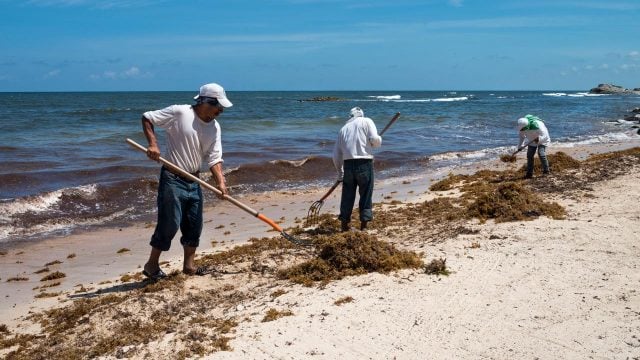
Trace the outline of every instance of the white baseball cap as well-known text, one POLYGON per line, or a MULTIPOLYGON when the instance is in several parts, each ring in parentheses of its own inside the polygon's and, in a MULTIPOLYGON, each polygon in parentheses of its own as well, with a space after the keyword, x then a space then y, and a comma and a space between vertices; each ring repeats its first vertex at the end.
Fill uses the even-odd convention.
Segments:
POLYGON ((214 83, 210 83, 204 85, 200 87, 199 94, 194 97, 195 101, 196 100, 202 97, 216 98, 221 105, 226 108, 233 106, 233 105, 228 99, 225 92, 224 88, 218 84, 214 83))

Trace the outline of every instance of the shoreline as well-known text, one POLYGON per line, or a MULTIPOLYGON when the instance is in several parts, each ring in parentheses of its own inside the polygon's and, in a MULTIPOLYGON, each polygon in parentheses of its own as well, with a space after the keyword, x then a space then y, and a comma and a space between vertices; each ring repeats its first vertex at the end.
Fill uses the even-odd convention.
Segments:
MULTIPOLYGON (((142 223, 122 229, 110 229, 53 239, 12 250, 0 257, 2 290, 0 294, 2 301, 0 323, 21 331, 31 329, 24 317, 30 313, 64 304, 72 300, 64 292, 72 294, 82 286, 86 291, 113 286, 122 275, 140 273, 138 266, 144 263, 149 252, 148 239, 153 229, 142 223), (58 270, 66 274, 61 285, 47 291, 63 292, 61 296, 44 299, 33 299, 36 292, 32 287, 43 285, 39 280, 42 276, 33 274, 47 263, 58 259, 61 264, 51 266, 52 271, 58 270), (29 277, 29 281, 7 282, 8 278, 21 275, 29 277), (123 248, 131 250, 120 254, 116 253, 123 248), (77 255, 71 259, 65 258, 72 253, 77 255), (112 281, 106 284, 101 281, 112 281)), ((246 242, 251 237, 274 236, 267 225, 225 202, 205 212, 205 222, 199 255, 216 252, 246 242), (214 247, 209 243, 213 240, 223 241, 214 247), (227 230, 232 233, 224 235, 227 230)), ((294 214, 304 217, 310 204, 326 192, 326 188, 296 192, 281 192, 257 194, 239 199, 275 220, 281 221, 284 228, 296 225, 294 214)), ((388 179, 376 185, 374 203, 394 201, 419 202, 438 196, 427 190, 429 183, 447 175, 447 173, 418 176, 414 179, 398 178, 388 179)), ((475 238, 485 242, 490 234, 500 233, 503 240, 514 224, 488 224, 480 225, 481 235, 461 236, 457 239, 446 239, 444 244, 427 244, 431 253, 447 257, 454 253, 455 271, 461 271, 459 261, 466 262, 474 259, 464 260, 467 255, 486 265, 474 265, 486 270, 493 260, 488 251, 485 257, 470 254, 471 250, 460 248, 460 242, 464 242, 466 247, 475 238)), ((341 292, 359 294, 361 301, 365 301, 368 291, 361 292, 354 284, 370 282, 378 284, 407 284, 413 281, 397 281, 398 277, 415 278, 415 274, 405 270, 395 275, 370 274, 332 283, 329 288, 346 286, 341 292)), ((548 153, 563 151, 576 158, 638 146, 639 141, 620 144, 604 144, 573 148, 552 148, 548 153)), ((453 173, 472 173, 478 170, 489 168, 495 169, 521 166, 525 160, 522 155, 516 164, 505 164, 496 159, 491 163, 479 163, 454 169, 453 173)), ((532 222, 519 223, 518 232, 547 227, 558 228, 570 232, 576 230, 561 222, 541 218, 532 222)), ((170 251, 160 259, 170 262, 164 268, 180 269, 182 258, 179 242, 175 238, 170 251)), ((520 245, 528 244, 526 234, 517 236, 517 242, 497 240, 489 243, 488 250, 499 250, 503 247, 515 247, 521 252, 527 253, 520 245)), ((339 200, 338 190, 324 204, 321 212, 335 214, 339 200)), ((300 288, 294 285, 295 290, 281 301, 300 302, 294 293, 313 293, 313 288, 300 288)), ((460 277, 454 275, 437 281, 454 287, 460 277)), ((275 322, 265 327, 275 326, 281 332, 290 318, 282 322, 275 322)), ((222 358, 236 354, 223 352, 212 355, 222 358)), ((232 343, 232 347, 246 352, 250 350, 232 343)), ((243 335, 237 335, 242 341, 251 342, 243 335)), ((637 179, 638 173, 623 176, 637 179)), ((547 240, 548 246, 556 246, 553 240, 547 240)), ((331 326, 322 326, 323 331, 330 331, 331 326)), ((579 207, 580 203, 572 203, 569 207, 579 207)), ((318 310, 309 303, 309 311, 318 310)), ((579 224, 588 225, 583 219, 579 224)), ((249 328, 260 326, 252 323, 249 328)), ((447 352, 439 354, 447 358, 447 352)), ((410 296, 404 299, 409 302, 410 296)))
MULTIPOLYGON (((433 154, 421 165, 416 165, 423 160, 417 160, 395 167, 384 166, 380 169, 375 170, 377 174, 376 182, 384 183, 419 178, 426 175, 437 178, 449 172, 456 171, 461 168, 478 168, 484 166, 490 166, 494 159, 503 154, 513 151, 513 145, 478 150, 454 151, 433 154)), ((0 242, 0 253, 24 247, 51 239, 73 237, 87 233, 139 226, 146 223, 155 222, 155 211, 151 213, 142 213, 135 215, 136 220, 127 219, 109 220, 112 214, 103 219, 107 224, 96 225, 92 220, 85 224, 79 223, 70 228, 54 230, 47 234, 32 234, 19 240, 7 241, 4 237, 0 242)), ((571 154, 577 154, 576 160, 586 156, 584 152, 571 150, 586 148, 600 149, 615 148, 625 148, 640 140, 640 136, 636 136, 636 128, 618 132, 608 132, 600 136, 593 136, 587 140, 563 142, 554 142, 548 152, 561 151, 571 154)), ((307 193, 329 188, 333 183, 333 176, 311 180, 308 185, 301 185, 302 180, 294 181, 293 187, 275 183, 273 189, 265 190, 247 190, 231 195, 242 201, 243 197, 248 199, 261 198, 261 194, 296 193, 307 193)), ((212 211, 221 202, 213 195, 207 193, 208 197, 205 202, 205 211, 212 211), (217 205, 212 205, 211 201, 216 201, 217 205)), ((211 183, 210 174, 206 173, 202 179, 211 183)), ((231 187, 232 191, 235 187, 241 188, 253 185, 239 184, 231 187)), ((300 160, 274 160, 278 162, 295 162, 300 160)), ((155 202, 155 197, 148 199, 149 204, 155 202)), ((43 225, 36 227, 58 226, 55 224, 43 225)), ((29 206, 31 200, 27 201, 23 206, 29 206)), ((389 160, 379 160, 384 163, 389 160)))
MULTIPOLYGON (((7 255, 0 255, 0 281, 5 285, 0 292, 0 324, 11 322, 10 315, 40 308, 39 304, 51 301, 32 299, 36 292, 31 288, 43 285, 39 280, 42 276, 34 273, 50 262, 57 261, 63 262, 50 267, 52 271, 61 271, 68 276, 59 287, 52 289, 58 291, 72 291, 78 288, 76 284, 95 287, 102 281, 115 281, 126 274, 139 272, 147 257, 150 249, 148 243, 156 222, 137 222, 127 227, 108 227, 92 231, 82 231, 66 236, 56 236, 43 240, 21 243, 4 251, 7 255), (28 277, 29 281, 7 282, 11 277, 28 277), (71 254, 77 254, 73 259, 66 259, 71 254)), ((198 255, 209 253, 245 243, 252 237, 274 236, 275 232, 269 226, 226 201, 219 201, 214 205, 205 206, 203 230, 198 255)), ((376 180, 373 202, 380 203, 395 200, 403 202, 421 202, 433 196, 427 189, 432 182, 442 179, 450 173, 470 174, 485 168, 497 170, 523 165, 527 158, 521 153, 516 164, 507 164, 495 159, 436 169, 435 173, 426 169, 422 173, 376 180)), ((293 191, 273 191, 243 195, 236 198, 280 224, 284 229, 300 224, 306 217, 309 206, 327 191, 328 187, 293 191)), ((580 161, 592 154, 627 149, 638 145, 639 141, 626 141, 621 143, 598 144, 574 147, 554 147, 547 150, 549 155, 561 150, 580 161)), ((182 252, 178 234, 174 239, 170 250, 162 255, 161 261, 165 261, 170 268, 181 268, 182 252)), ((322 212, 336 215, 339 211, 340 191, 338 187, 324 203, 322 212)))

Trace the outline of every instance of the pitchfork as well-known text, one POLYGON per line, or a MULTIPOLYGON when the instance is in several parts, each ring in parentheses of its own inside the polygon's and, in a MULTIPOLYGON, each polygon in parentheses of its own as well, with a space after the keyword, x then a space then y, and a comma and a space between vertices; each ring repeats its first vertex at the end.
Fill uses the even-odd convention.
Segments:
MULTIPOLYGON (((327 192, 319 201, 315 201, 311 206, 308 211, 306 223, 307 227, 308 226, 316 225, 318 223, 320 211, 325 199, 335 190, 342 181, 338 179, 327 192)), ((398 111, 390 121, 380 133, 379 135, 382 136, 387 129, 399 118, 400 114, 398 111)))

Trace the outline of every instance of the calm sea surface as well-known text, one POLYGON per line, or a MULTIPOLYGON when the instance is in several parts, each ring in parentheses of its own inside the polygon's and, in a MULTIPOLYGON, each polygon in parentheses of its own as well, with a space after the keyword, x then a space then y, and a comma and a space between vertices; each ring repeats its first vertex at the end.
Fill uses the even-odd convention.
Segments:
MULTIPOLYGON (((537 91, 515 92, 431 91, 427 92, 360 91, 356 92, 229 92, 228 96, 235 105, 218 119, 221 125, 226 177, 233 194, 330 184, 335 176, 330 157, 337 132, 346 119, 350 108, 358 106, 374 121, 380 131, 397 111, 403 114, 384 136, 383 147, 376 152, 376 169, 379 177, 400 176, 466 161, 478 161, 512 148, 517 143, 516 119, 528 113, 535 114, 545 120, 555 144, 565 146, 580 143, 617 141, 637 136, 627 127, 610 123, 625 116, 632 108, 640 106, 640 96, 595 96, 575 91, 556 93, 537 91), (334 96, 343 100, 327 102, 299 101, 321 96, 334 96)), ((123 224, 133 220, 150 219, 155 209, 155 190, 157 185, 158 165, 127 145, 124 140, 129 137, 146 146, 140 123, 141 113, 174 104, 191 104, 195 92, 110 92, 106 93, 0 93, 0 247, 14 241, 23 241, 98 226, 123 224)), ((157 129, 163 144, 162 130, 157 129)))

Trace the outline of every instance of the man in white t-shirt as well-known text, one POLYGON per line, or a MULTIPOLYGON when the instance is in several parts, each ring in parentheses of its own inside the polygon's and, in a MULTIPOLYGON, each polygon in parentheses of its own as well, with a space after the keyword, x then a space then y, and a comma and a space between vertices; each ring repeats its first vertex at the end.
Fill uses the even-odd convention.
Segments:
POLYGON ((340 131, 333 152, 333 162, 338 174, 338 179, 343 182, 339 216, 342 231, 348 231, 357 190, 360 196, 359 205, 360 229, 365 230, 369 221, 373 219, 372 204, 372 198, 374 183, 373 158, 372 148, 380 146, 382 139, 378 134, 374 122, 369 118, 364 116, 362 109, 355 107, 350 110, 350 117, 340 131))
MULTIPOLYGON (((221 129, 215 118, 232 105, 223 89, 219 84, 211 83, 202 86, 198 95, 194 97, 196 105, 173 105, 159 110, 145 112, 142 117, 142 127, 149 144, 146 156, 157 161, 161 154, 153 126, 158 126, 166 130, 166 159, 198 178, 203 161, 207 166, 224 198, 227 193, 222 167, 221 129)), ((203 203, 202 193, 199 183, 186 179, 164 165, 161 171, 158 192, 158 221, 150 243, 152 247, 149 259, 144 266, 143 274, 149 278, 157 280, 167 276, 159 267, 159 257, 163 251, 168 251, 173 238, 180 228, 182 234, 181 240, 184 250, 183 272, 188 275, 203 275, 206 270, 197 268, 194 263, 196 249, 199 244, 203 221, 202 215, 203 203)))

